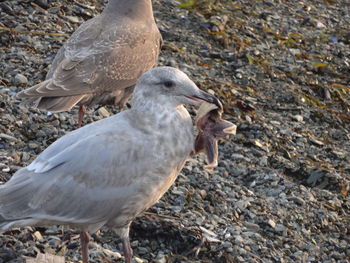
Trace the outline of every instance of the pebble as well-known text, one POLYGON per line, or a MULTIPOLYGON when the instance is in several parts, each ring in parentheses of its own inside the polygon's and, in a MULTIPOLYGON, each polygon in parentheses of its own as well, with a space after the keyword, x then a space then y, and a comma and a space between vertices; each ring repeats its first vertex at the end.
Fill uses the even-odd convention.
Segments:
POLYGON ((202 189, 201 189, 199 193, 200 193, 201 197, 204 199, 207 195, 207 194, 206 190, 202 189))
POLYGON ((6 173, 10 171, 10 167, 4 167, 6 168, 2 168, 2 172, 6 172, 6 173))
POLYGON ((269 219, 267 223, 273 228, 275 228, 276 224, 275 221, 274 221, 271 219, 269 219))
POLYGON ((22 74, 18 73, 17 73, 14 78, 14 84, 19 85, 26 85, 28 84, 28 80, 27 77, 22 74))
POLYGON ((275 229, 277 232, 282 232, 286 230, 286 227, 284 225, 280 224, 276 224, 275 229))
POLYGON ((297 204, 302 206, 305 205, 305 201, 301 198, 300 197, 292 196, 293 197, 289 197, 288 200, 295 202, 297 204))
POLYGON ((36 143, 29 143, 28 145, 30 149, 35 149, 39 147, 40 146, 36 143))
POLYGON ((107 256, 115 259, 119 259, 123 257, 122 256, 120 253, 112 251, 108 249, 103 249, 102 252, 107 256))
POLYGON ((235 77, 236 75, 236 78, 241 79, 243 78, 243 75, 240 73, 236 73, 235 77))
POLYGON ((260 226, 254 223, 248 222, 244 222, 244 226, 253 231, 258 231, 260 228, 260 226))
POLYGON ((105 118, 105 117, 109 117, 110 115, 110 114, 105 107, 100 107, 98 110, 99 115, 100 115, 105 118))
POLYGON ((301 115, 294 115, 293 114, 292 119, 298 122, 302 122, 303 120, 303 116, 301 115))
POLYGON ((45 9, 48 9, 49 7, 47 0, 35 0, 34 2, 41 7, 45 9))
POLYGON ((301 54, 301 53, 300 49, 298 49, 290 48, 289 50, 291 54, 295 55, 300 54, 301 54))
POLYGON ((154 261, 154 263, 167 263, 167 260, 163 252, 161 250, 157 255, 157 256, 154 261))
POLYGON ((320 29, 326 28, 326 24, 325 26, 322 22, 318 21, 316 22, 316 26, 319 30, 320 29))
POLYGON ((37 232, 33 232, 35 233, 33 234, 36 240, 40 241, 43 240, 43 237, 39 231, 35 231, 37 232))
POLYGON ((238 208, 241 211, 245 210, 250 204, 250 202, 245 200, 240 200, 236 202, 235 202, 234 206, 236 207, 234 208, 238 208))
POLYGON ((166 66, 175 67, 177 67, 177 63, 175 59, 171 57, 170 59, 169 57, 165 63, 166 66))
POLYGON ((148 248, 144 247, 137 247, 137 250, 138 254, 143 255, 148 254, 148 248))
POLYGON ((73 23, 80 23, 80 21, 78 17, 74 16, 66 16, 65 18, 69 21, 73 23))
POLYGON ((0 133, 0 138, 5 139, 9 141, 17 141, 17 138, 14 137, 10 135, 2 133, 0 133))
POLYGON ((243 237, 241 235, 237 235, 235 236, 234 237, 234 244, 235 244, 239 245, 243 243, 244 241, 243 237))
POLYGON ((302 250, 303 249, 310 251, 315 251, 320 249, 319 247, 313 244, 306 244, 302 246, 302 250))

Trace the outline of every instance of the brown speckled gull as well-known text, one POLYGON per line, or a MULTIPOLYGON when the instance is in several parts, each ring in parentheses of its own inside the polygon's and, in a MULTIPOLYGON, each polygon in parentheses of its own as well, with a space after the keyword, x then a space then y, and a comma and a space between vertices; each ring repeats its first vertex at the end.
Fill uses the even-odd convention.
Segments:
POLYGON ((44 81, 19 93, 17 97, 27 99, 26 105, 53 112, 68 111, 75 105, 80 105, 79 124, 81 123, 86 106, 91 106, 95 104, 113 104, 122 107, 132 93, 133 86, 142 73, 156 66, 162 40, 154 19, 151 0, 111 0, 101 14, 92 19, 85 22, 75 31, 58 52, 44 81))
MULTIPOLYGON (((220 102, 212 95, 200 90, 182 71, 169 67, 161 67, 150 70, 142 75, 135 88, 131 109, 82 127, 60 138, 39 155, 30 165, 16 172, 9 181, 0 187, 0 232, 16 226, 40 226, 54 224, 65 224, 92 233, 96 231, 104 225, 114 230, 121 238, 126 262, 131 263, 132 253, 129 240, 129 226, 135 217, 158 201, 173 183, 189 155, 194 149, 194 127, 190 116, 183 104, 197 105, 205 101, 221 106, 220 102)), ((81 237, 84 263, 88 263, 88 239, 84 231, 81 237)))

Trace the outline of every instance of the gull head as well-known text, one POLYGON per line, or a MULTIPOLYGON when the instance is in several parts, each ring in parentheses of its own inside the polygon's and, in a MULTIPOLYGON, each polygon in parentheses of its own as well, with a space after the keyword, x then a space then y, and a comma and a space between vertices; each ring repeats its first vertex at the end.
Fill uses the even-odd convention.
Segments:
POLYGON ((192 80, 183 72, 173 67, 157 67, 145 72, 138 81, 135 87, 133 98, 133 106, 141 105, 147 101, 161 105, 168 105, 172 107, 176 107, 182 104, 199 105, 203 102, 208 102, 214 104, 219 108, 222 109, 222 104, 216 97, 204 91, 200 90, 192 80))

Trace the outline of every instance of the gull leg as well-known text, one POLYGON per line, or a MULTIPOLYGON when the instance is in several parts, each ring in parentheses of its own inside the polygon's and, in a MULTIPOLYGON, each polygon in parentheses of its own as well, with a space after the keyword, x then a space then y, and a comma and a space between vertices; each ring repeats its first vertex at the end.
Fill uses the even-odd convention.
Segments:
POLYGON ((81 105, 79 108, 79 115, 78 124, 78 128, 80 128, 82 124, 84 115, 86 111, 86 109, 85 105, 81 105))
POLYGON ((133 252, 130 243, 129 234, 130 224, 132 223, 128 223, 128 224, 122 227, 116 228, 114 230, 117 235, 119 235, 122 241, 123 250, 125 261, 125 263, 130 263, 132 262, 133 252))
POLYGON ((125 259, 125 263, 131 263, 132 261, 133 252, 131 247, 129 237, 122 239, 123 251, 125 259))
POLYGON ((88 232, 81 232, 80 235, 81 243, 82 253, 83 263, 87 263, 89 262, 88 247, 89 242, 91 237, 90 236, 88 232))

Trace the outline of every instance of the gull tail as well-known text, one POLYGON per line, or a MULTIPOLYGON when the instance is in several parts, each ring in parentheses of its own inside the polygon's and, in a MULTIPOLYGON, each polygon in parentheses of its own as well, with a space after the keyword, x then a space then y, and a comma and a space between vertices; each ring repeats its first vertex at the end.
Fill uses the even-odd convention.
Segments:
POLYGON ((20 92, 15 96, 18 98, 23 99, 22 105, 29 108, 36 108, 53 112, 69 111, 73 107, 86 95, 59 96, 55 95, 53 96, 49 93, 53 91, 52 83, 52 79, 48 79, 30 88, 24 90, 20 92))

